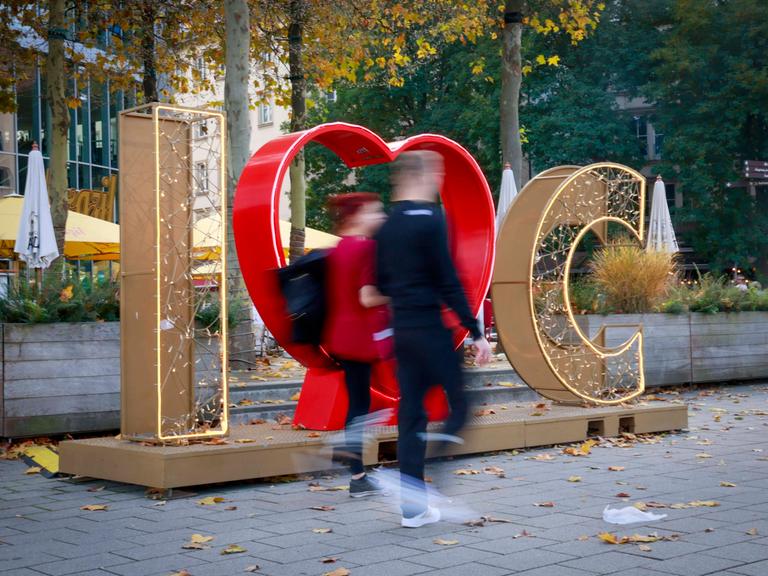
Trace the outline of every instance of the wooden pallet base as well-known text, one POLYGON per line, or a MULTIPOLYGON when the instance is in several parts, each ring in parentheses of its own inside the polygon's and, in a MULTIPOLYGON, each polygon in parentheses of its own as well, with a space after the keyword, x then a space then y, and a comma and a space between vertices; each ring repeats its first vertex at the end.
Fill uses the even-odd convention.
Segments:
MULTIPOLYGON (((268 424, 234 426, 226 444, 192 444, 184 446, 152 446, 111 437, 61 442, 60 446, 60 472, 165 489, 326 470, 334 467, 326 440, 329 433, 319 433, 268 424)), ((677 430, 688 426, 687 406, 681 404, 652 402, 628 407, 603 407, 591 408, 554 406, 542 416, 532 416, 530 405, 513 407, 503 406, 482 407, 484 411, 491 409, 495 413, 473 418, 463 432, 465 443, 452 449, 449 454, 455 455, 524 448, 582 441, 591 435, 615 436, 622 432, 647 433, 677 430)), ((397 440, 396 426, 373 428, 374 441, 369 443, 364 454, 365 464, 372 465, 380 462, 382 457, 394 454, 397 440)))

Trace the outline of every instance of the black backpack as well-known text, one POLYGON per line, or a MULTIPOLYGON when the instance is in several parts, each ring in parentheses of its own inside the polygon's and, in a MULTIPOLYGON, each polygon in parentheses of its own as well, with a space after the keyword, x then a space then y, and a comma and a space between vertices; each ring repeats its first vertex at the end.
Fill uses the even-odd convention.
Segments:
POLYGON ((326 313, 326 293, 325 282, 327 250, 314 250, 287 266, 276 271, 281 291, 286 303, 286 311, 291 321, 291 329, 292 341, 296 343, 320 344, 322 336, 326 313))

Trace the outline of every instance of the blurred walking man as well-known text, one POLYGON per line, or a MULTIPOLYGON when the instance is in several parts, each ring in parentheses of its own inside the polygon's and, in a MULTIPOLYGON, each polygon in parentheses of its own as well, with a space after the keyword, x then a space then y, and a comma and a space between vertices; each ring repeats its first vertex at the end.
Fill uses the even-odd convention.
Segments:
POLYGON ((378 233, 377 268, 379 289, 391 298, 395 346, 400 389, 398 458, 400 463, 402 526, 414 528, 440 521, 440 510, 428 505, 424 474, 427 418, 423 404, 428 388, 442 384, 449 402, 450 414, 439 437, 442 442, 462 442, 456 435, 464 425, 468 409, 462 382, 462 357, 454 349, 451 332, 442 322, 441 309, 443 304, 454 311, 471 334, 477 349, 477 362, 482 363, 490 360, 490 347, 478 328, 477 321, 471 311, 449 252, 445 221, 437 201, 444 174, 442 156, 432 151, 404 152, 393 165, 393 204, 389 218, 378 233))

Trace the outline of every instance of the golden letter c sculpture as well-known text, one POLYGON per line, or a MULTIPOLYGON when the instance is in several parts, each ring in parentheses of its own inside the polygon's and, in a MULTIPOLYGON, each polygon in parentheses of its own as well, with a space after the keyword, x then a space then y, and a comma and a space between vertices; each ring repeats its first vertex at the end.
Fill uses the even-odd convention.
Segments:
POLYGON ((585 167, 569 166, 556 167, 539 174, 524 187, 510 208, 498 236, 496 266, 492 283, 493 302, 500 338, 510 362, 525 383, 547 398, 566 403, 616 404, 634 398, 644 390, 642 325, 635 326, 628 340, 615 346, 606 346, 606 332, 618 326, 626 330, 627 325, 605 325, 590 335, 574 314, 569 294, 569 281, 579 247, 590 233, 600 242, 605 243, 618 236, 629 237, 642 245, 644 234, 645 177, 626 166, 612 163, 597 163, 585 167))

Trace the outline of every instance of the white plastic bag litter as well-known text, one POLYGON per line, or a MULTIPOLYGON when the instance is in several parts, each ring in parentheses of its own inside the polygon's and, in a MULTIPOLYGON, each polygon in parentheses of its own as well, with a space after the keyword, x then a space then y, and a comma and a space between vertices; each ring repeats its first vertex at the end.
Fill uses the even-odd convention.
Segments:
POLYGON ((609 523, 621 525, 642 522, 647 522, 659 520, 665 518, 667 514, 655 514, 651 512, 645 512, 631 506, 618 509, 610 509, 607 505, 603 512, 603 520, 609 523))

